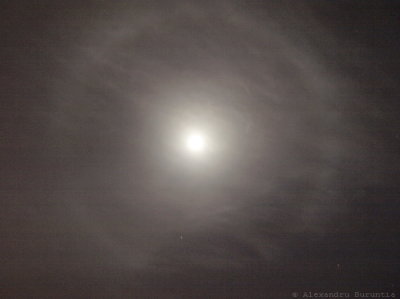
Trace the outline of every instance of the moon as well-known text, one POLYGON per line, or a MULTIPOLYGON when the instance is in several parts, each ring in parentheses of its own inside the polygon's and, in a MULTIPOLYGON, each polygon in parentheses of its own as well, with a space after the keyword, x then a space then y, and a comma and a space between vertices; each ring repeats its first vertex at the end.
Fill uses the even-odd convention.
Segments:
POLYGON ((191 132, 186 136, 185 141, 185 147, 186 149, 189 153, 197 155, 202 154, 206 151, 207 147, 207 141, 205 135, 200 132, 191 132))

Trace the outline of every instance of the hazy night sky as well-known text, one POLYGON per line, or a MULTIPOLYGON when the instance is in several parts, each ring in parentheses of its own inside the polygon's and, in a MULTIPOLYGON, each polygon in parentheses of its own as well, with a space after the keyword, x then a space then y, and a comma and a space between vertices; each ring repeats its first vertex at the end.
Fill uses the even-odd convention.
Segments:
POLYGON ((50 1, 1 1, 0 197, 0 298, 293 298, 293 291, 301 298, 304 292, 392 292, 400 288, 396 274, 400 268, 399 224, 400 108, 400 1, 50 1), (187 145, 188 134, 198 145, 187 145), (190 136, 190 131, 199 132, 199 137, 190 136))

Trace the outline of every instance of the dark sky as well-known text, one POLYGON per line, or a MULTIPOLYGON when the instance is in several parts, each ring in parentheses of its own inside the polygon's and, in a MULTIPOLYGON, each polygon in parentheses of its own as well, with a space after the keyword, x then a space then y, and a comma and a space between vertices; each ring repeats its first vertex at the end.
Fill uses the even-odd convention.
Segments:
POLYGON ((1 61, 0 140, 0 298, 293 298, 293 294, 311 291, 334 292, 389 292, 398 290, 399 251, 400 79, 400 1, 18 1, 0 2, 1 61), (184 152, 178 140, 184 130, 194 126, 203 130, 214 147, 199 159, 184 152))

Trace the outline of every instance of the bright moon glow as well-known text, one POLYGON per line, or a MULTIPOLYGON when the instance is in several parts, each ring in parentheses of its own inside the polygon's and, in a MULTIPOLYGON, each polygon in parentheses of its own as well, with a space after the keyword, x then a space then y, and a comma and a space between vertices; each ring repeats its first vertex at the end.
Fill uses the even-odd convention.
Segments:
POLYGON ((186 137, 185 143, 186 147, 189 152, 198 154, 204 152, 204 151, 206 148, 206 140, 204 136, 200 133, 193 133, 195 132, 191 133, 186 137))

